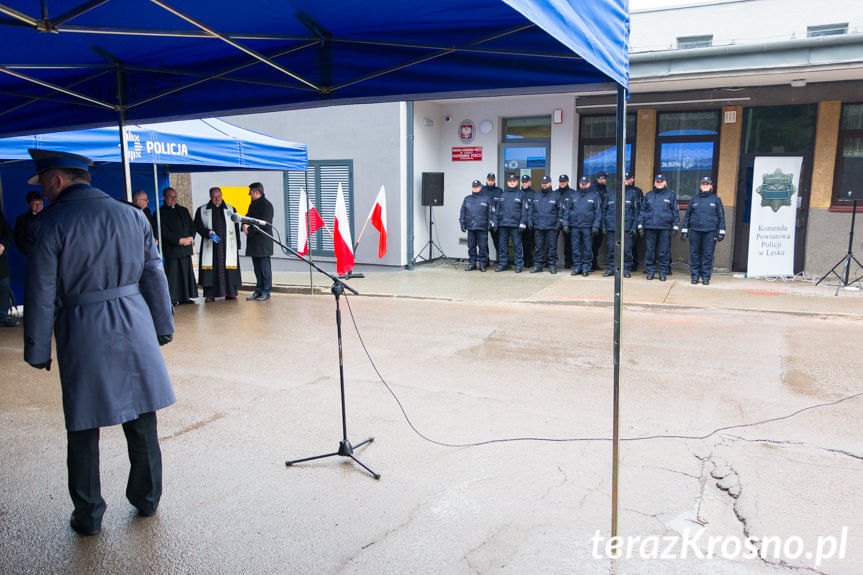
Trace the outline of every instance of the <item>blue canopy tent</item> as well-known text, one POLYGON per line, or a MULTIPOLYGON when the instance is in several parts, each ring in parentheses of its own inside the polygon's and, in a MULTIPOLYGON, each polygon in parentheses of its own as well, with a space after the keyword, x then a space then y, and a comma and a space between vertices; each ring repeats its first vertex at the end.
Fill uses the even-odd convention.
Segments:
MULTIPOLYGON (((629 0, 377 0, 373 2, 338 0, 244 1, 240 10, 233 4, 199 0, 42 0, 39 13, 33 0, 0 0, 0 136, 51 130, 172 119, 362 102, 407 101, 411 117, 413 100, 515 94, 606 90, 618 92, 618 175, 623 173, 624 98, 629 76, 629 0)), ((614 394, 615 409, 612 492, 612 534, 616 534, 618 375, 619 371, 620 265, 615 275, 614 394)), ((408 135, 407 210, 413 210, 412 138, 408 135)), ((408 247, 412 250, 412 229, 408 227, 408 247)))
MULTIPOLYGON (((213 171, 222 169, 289 170, 305 170, 307 166, 307 152, 305 144, 279 139, 241 128, 217 119, 202 119, 139 125, 127 125, 127 155, 132 165, 131 172, 133 188, 147 191, 156 206, 160 204, 159 190, 168 186, 168 171, 213 171)), ((25 183, 34 171, 27 149, 32 148, 53 149, 86 155, 97 162, 92 171, 94 184, 119 197, 116 191, 124 189, 119 134, 115 128, 103 127, 29 136, 18 136, 0 139, 0 178, 2 182, 3 212, 11 224, 19 214, 26 210, 25 197, 27 192, 36 188, 25 183)), ((10 260, 13 276, 13 288, 17 299, 21 298, 24 262, 17 250, 10 250, 10 260)))

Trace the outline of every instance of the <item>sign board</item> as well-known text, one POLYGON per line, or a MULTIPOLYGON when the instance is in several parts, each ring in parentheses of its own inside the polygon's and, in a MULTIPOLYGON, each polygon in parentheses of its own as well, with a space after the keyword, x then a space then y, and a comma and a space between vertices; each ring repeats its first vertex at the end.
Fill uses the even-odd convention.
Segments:
POLYGON ((752 277, 793 276, 796 221, 799 192, 799 184, 803 158, 798 156, 760 156, 755 158, 753 176, 747 276, 752 277))
POLYGON ((472 147, 452 147, 452 161, 482 161, 482 146, 474 146, 472 147))

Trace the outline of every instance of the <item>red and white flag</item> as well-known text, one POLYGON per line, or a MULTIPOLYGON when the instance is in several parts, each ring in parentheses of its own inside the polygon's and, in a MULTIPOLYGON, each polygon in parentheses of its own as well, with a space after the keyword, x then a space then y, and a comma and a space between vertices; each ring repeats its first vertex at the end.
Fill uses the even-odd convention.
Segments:
POLYGON ((369 219, 374 227, 379 231, 379 236, 378 255, 379 259, 385 257, 387 250, 387 232, 386 228, 387 218, 385 187, 382 185, 370 212, 369 219))
POLYGON ((325 225, 324 222, 316 208, 308 203, 305 190, 301 188, 301 191, 298 204, 298 217, 297 252, 301 255, 308 255, 309 251, 309 236, 325 225), (307 210, 308 205, 311 207, 307 210))
POLYGON ((345 274, 354 267, 354 255, 347 210, 341 183, 339 183, 336 202, 334 229, 334 249, 337 261, 337 272, 339 276, 345 274))

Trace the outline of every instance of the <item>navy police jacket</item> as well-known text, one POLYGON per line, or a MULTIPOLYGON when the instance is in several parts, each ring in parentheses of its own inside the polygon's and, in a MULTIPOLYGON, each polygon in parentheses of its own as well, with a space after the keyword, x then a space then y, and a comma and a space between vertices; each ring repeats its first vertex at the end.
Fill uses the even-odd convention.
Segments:
POLYGON ((517 227, 522 224, 526 224, 527 218, 527 205, 522 190, 519 188, 513 190, 508 188, 503 190, 497 201, 494 216, 494 220, 498 226, 505 227, 517 227))
POLYGON ((724 209, 721 199, 713 192, 699 192, 690 201, 684 217, 683 225, 682 226, 684 230, 690 230, 702 232, 725 230, 726 228, 724 209))
MULTIPOLYGON (((627 187, 624 193, 625 207, 624 232, 633 232, 636 226, 639 204, 639 200, 638 195, 632 187, 627 187)), ((602 228, 607 231, 612 231, 616 230, 616 213, 618 210, 616 204, 616 193, 612 192, 607 192, 603 207, 602 228)))
POLYGON ((646 194, 641 204, 638 217, 638 225, 646 229, 671 229, 675 226, 679 226, 679 210, 676 193, 666 188, 661 190, 653 189, 646 194))
POLYGON ((476 194, 472 193, 464 198, 461 208, 459 220, 461 227, 470 230, 488 230, 492 215, 491 207, 491 202, 488 196, 480 192, 476 194))
POLYGON ((536 192, 528 212, 528 223, 536 229, 543 230, 555 229, 559 224, 561 215, 560 212, 562 208, 560 200, 560 193, 550 188, 547 190, 541 190, 536 192))
POLYGON ((577 189, 572 190, 563 202, 562 222, 564 226, 568 226, 572 228, 600 228, 602 207, 600 195, 592 187, 585 190, 577 189))

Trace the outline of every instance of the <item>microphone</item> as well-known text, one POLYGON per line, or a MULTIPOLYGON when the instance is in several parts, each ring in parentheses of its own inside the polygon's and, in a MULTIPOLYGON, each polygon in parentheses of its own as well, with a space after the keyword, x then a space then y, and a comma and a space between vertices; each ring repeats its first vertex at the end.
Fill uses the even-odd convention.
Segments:
POLYGON ((270 225, 267 221, 259 219, 241 215, 235 212, 231 216, 232 221, 236 223, 245 224, 251 224, 263 227, 270 225))

